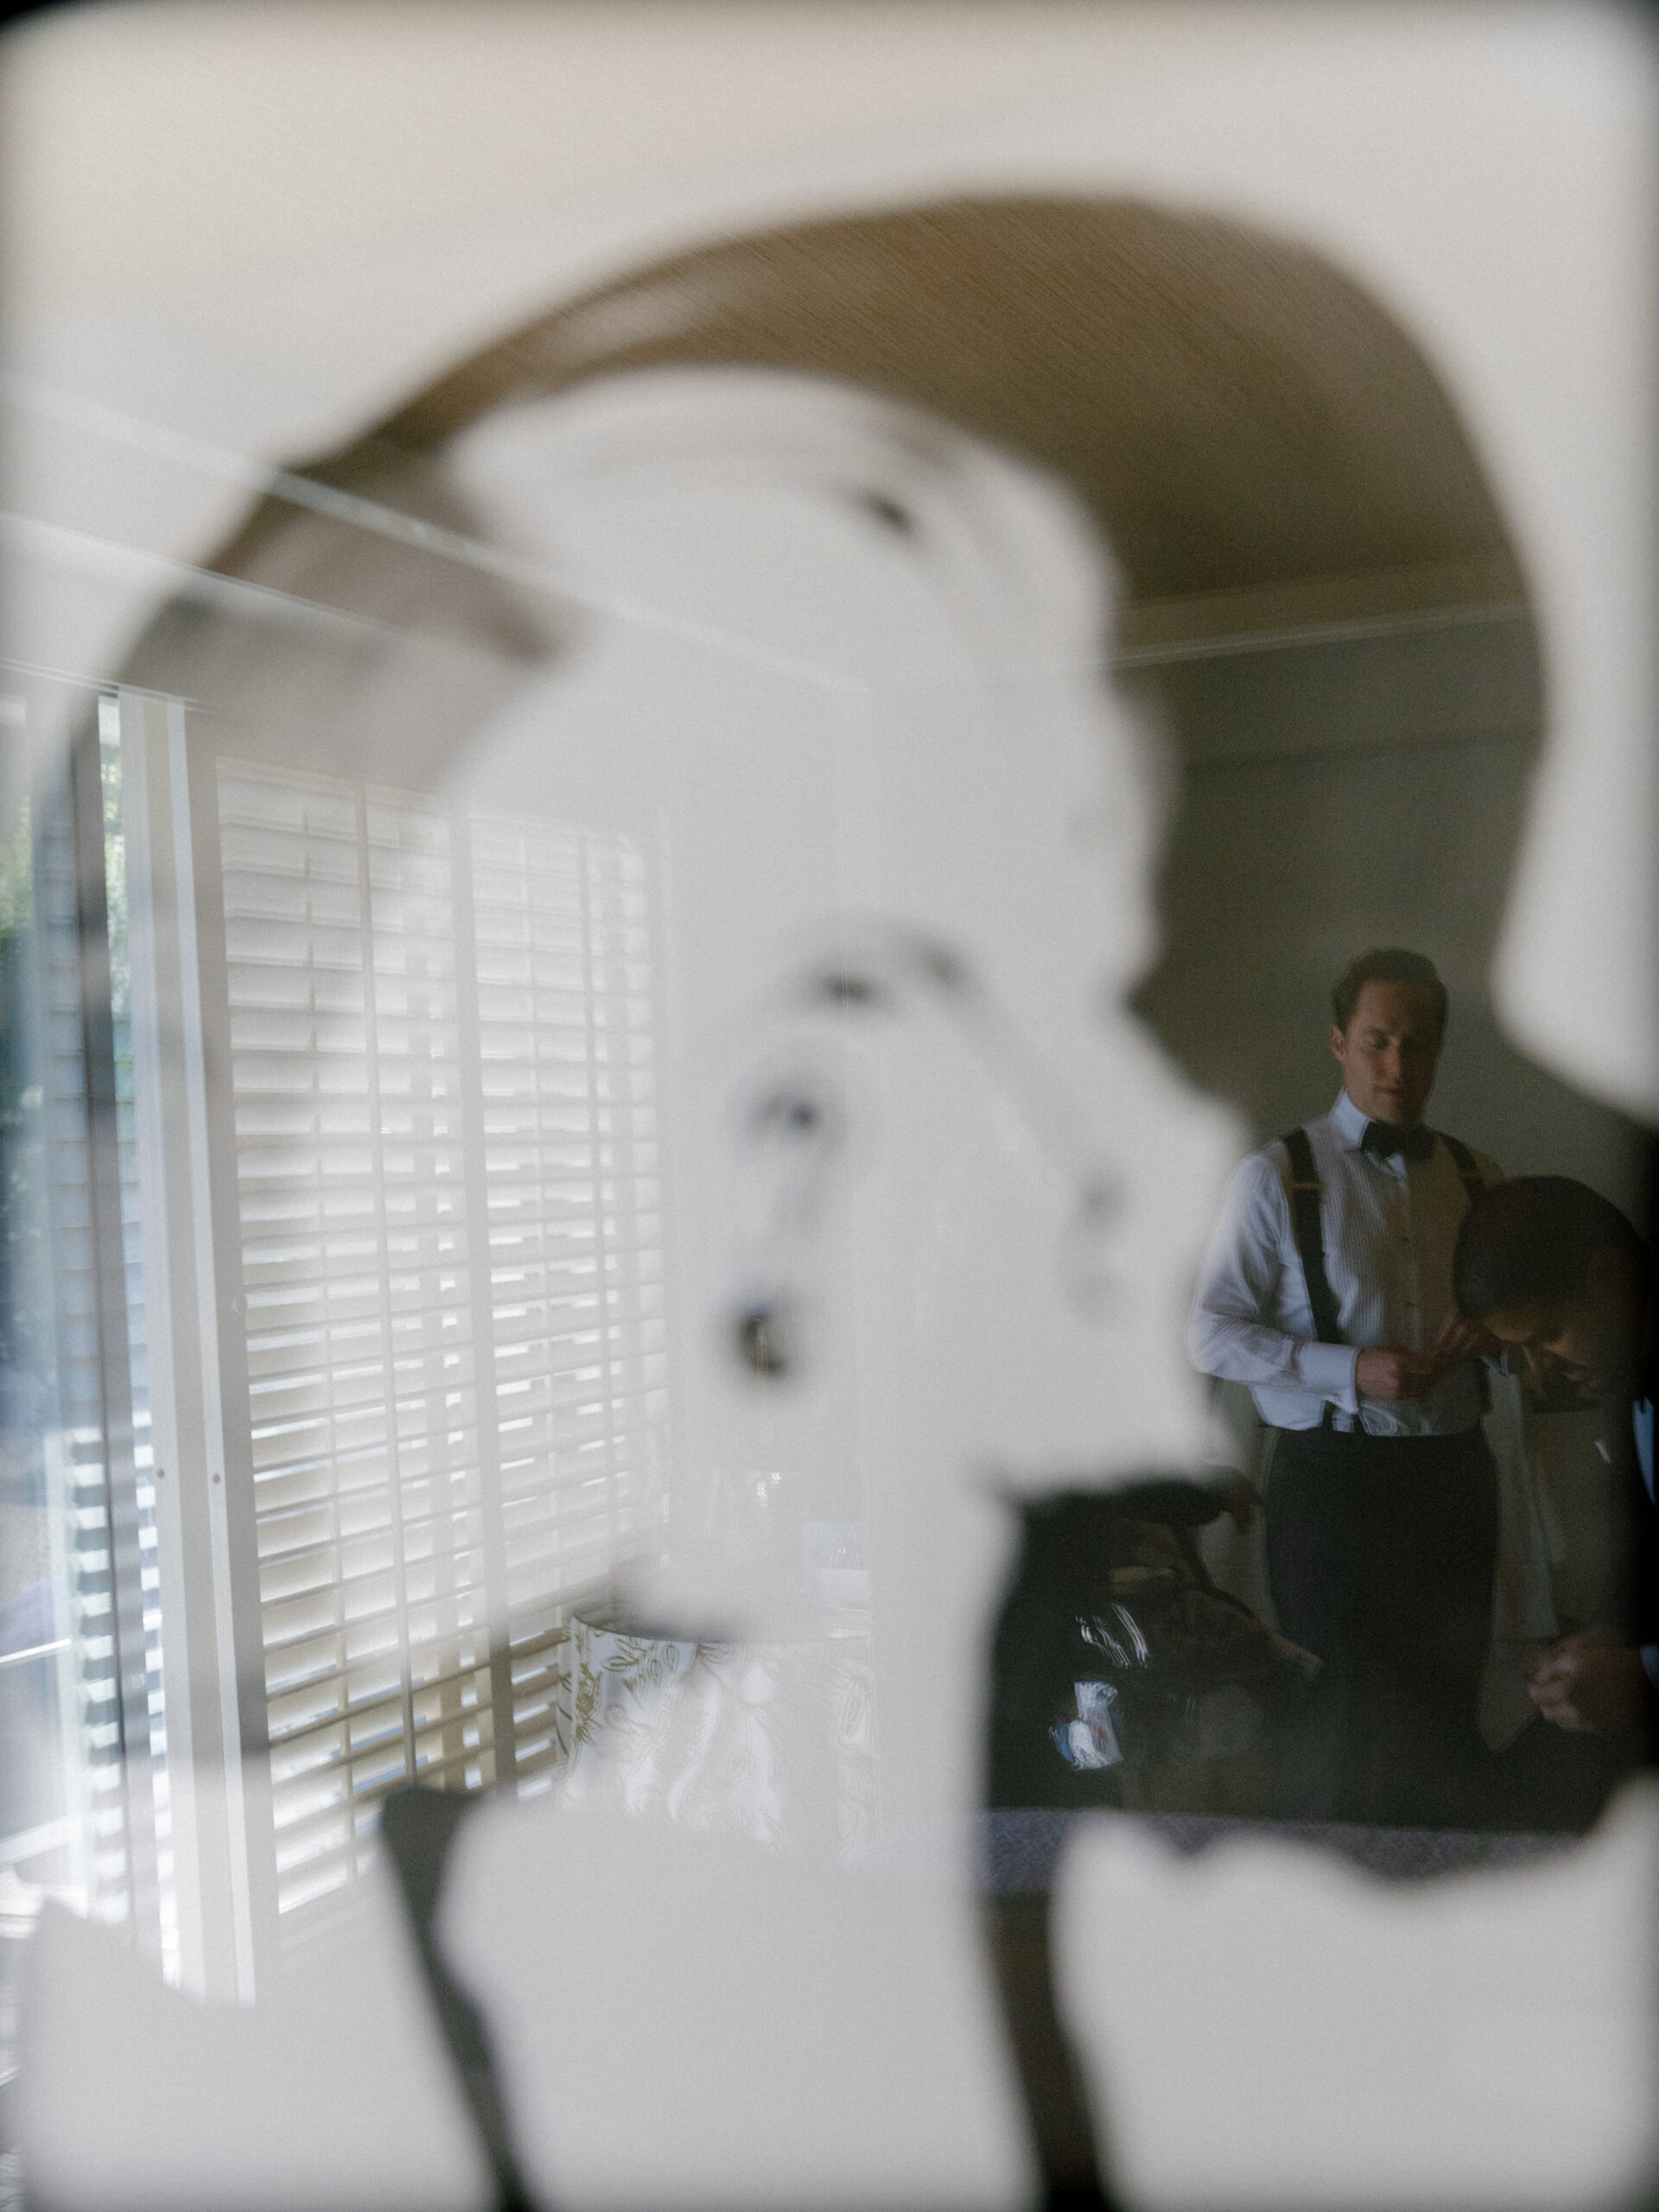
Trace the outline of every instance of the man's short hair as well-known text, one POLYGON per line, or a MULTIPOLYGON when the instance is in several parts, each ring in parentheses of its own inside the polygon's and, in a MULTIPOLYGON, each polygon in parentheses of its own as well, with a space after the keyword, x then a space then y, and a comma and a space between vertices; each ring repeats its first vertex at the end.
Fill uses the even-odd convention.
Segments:
POLYGON ((1399 947, 1374 948, 1354 960, 1332 988, 1332 1007, 1336 1025, 1345 1035, 1363 985, 1372 982, 1406 984, 1426 989, 1433 1006, 1438 1033, 1445 1033, 1449 1008, 1448 994, 1432 961, 1423 955, 1399 947))
POLYGON ((1645 1250, 1635 1228, 1616 1206, 1581 1182, 1560 1176, 1522 1177, 1491 1186, 1476 1196, 1461 1225, 1453 1260, 1453 1294, 1459 1313, 1472 1321, 1541 1301, 1574 1297, 1582 1291, 1592 1257, 1608 1247, 1645 1250))

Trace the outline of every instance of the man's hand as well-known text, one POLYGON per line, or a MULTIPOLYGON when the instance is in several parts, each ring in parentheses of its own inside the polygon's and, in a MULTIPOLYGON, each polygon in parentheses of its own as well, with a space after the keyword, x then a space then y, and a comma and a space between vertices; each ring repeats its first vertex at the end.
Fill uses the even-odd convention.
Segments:
POLYGON ((1393 1347, 1372 1347, 1360 1351, 1356 1366, 1356 1389, 1360 1395, 1383 1402, 1419 1400, 1429 1395, 1440 1380, 1469 1358, 1488 1356, 1500 1349, 1497 1339, 1481 1325, 1452 1313, 1444 1321, 1432 1345, 1423 1352, 1393 1347))
POLYGON ((1566 1731, 1615 1738, 1633 1730, 1641 1721, 1649 1687, 1638 1650, 1618 1642, 1611 1629, 1594 1628, 1558 1640, 1548 1648, 1529 1680, 1529 1695, 1543 1717, 1566 1731))
POLYGON ((1432 1354, 1448 1370, 1467 1359, 1493 1357, 1503 1351, 1502 1343, 1482 1324, 1466 1319, 1454 1311, 1446 1316, 1430 1349, 1432 1354))
POLYGON ((1418 1400, 1428 1395, 1446 1371, 1447 1363, 1435 1353, 1388 1347, 1371 1347, 1359 1351, 1354 1373, 1357 1394, 1382 1402, 1418 1400))

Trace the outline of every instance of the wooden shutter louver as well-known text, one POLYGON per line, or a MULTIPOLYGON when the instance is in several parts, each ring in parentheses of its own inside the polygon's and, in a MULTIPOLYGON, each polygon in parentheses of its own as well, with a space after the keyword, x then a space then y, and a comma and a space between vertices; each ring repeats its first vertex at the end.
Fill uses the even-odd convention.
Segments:
POLYGON ((659 1457, 667 1404, 648 888, 638 841, 614 831, 559 830, 480 815, 471 824, 499 1486, 507 1579, 517 1763, 522 1775, 559 1757, 555 1650, 569 1607, 596 1586, 660 1496, 659 1457))
POLYGON ((87 1149, 88 1099, 83 1046, 80 961, 76 910, 76 861, 69 805, 54 794, 42 810, 35 849, 35 893, 42 1013, 41 1063, 47 1105, 47 1182, 56 1313, 56 1395, 64 1454, 69 1631, 75 1682, 88 1909, 97 1918, 125 1918, 127 1874, 113 1561, 105 1486, 103 1403, 99 1357, 96 1273, 87 1149))
POLYGON ((173 1891, 143 1276, 133 1109, 124 851, 113 701, 99 699, 63 783, 43 792, 33 849, 33 904, 46 1135, 45 1198, 50 1236, 60 1494, 64 1508, 65 1625, 74 1695, 74 1784, 82 1845, 75 1881, 94 1917, 128 1923, 139 1944, 177 1973, 177 1904, 173 1891))
POLYGON ((570 1599, 601 1580, 639 1522, 665 1409, 647 883, 639 847, 624 835, 470 817, 421 798, 224 762, 218 771, 231 1061, 279 1910, 296 1914, 349 1882, 361 1861, 381 1793, 410 1777, 461 1789, 534 1782, 559 1758, 563 1634, 570 1599))

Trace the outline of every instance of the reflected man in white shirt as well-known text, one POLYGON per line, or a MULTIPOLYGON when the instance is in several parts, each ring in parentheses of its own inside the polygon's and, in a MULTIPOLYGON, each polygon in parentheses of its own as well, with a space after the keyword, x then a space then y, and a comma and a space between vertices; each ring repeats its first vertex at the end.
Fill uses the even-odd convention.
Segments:
POLYGON ((1266 1500, 1268 1578, 1282 1630, 1325 1662, 1305 1713, 1284 1741, 1277 1809, 1287 1816, 1458 1827, 1478 1819, 1488 1777, 1476 1709, 1491 1629, 1497 1524, 1496 1470, 1482 1430, 1484 1334, 1459 1318, 1451 1291, 1452 1254, 1471 1193, 1500 1175, 1494 1163, 1423 1122, 1447 1025, 1446 987, 1423 955, 1389 947, 1357 958, 1333 988, 1331 1047, 1343 1071, 1343 1090, 1331 1111, 1249 1154, 1234 1173, 1202 1265, 1189 1338, 1201 1371, 1248 1385, 1273 1438, 1266 1500))

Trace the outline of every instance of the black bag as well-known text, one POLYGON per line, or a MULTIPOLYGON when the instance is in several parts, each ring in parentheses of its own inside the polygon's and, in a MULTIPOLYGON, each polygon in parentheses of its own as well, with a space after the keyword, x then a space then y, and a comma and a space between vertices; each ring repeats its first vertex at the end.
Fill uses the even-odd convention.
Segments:
POLYGON ((1192 1533, 1225 1510, 1219 1493, 1193 1481, 1159 1478, 1101 1492, 1062 1494, 1024 1506, 1021 1551, 994 1640, 988 1798, 991 1806, 1136 1805, 1156 1793, 1156 1777, 1263 1750, 1318 1662, 1275 1634, 1248 1606, 1217 1587, 1200 1558, 1192 1533))

